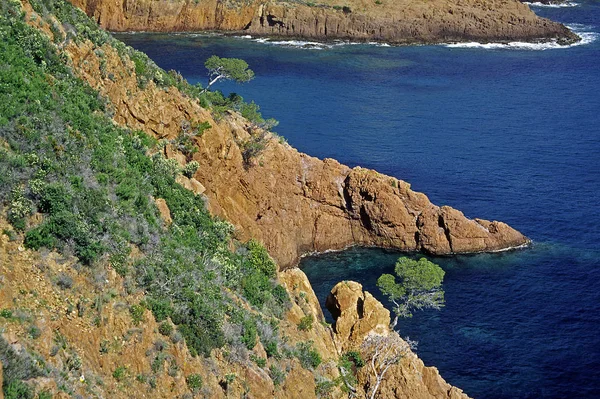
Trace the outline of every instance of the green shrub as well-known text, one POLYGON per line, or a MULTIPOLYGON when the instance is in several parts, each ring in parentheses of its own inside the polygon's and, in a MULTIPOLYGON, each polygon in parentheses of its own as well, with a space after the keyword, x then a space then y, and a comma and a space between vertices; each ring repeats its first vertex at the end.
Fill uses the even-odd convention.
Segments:
POLYGON ((158 328, 159 333, 165 336, 170 336, 173 331, 173 327, 171 323, 167 321, 165 321, 161 323, 158 328))
POLYGON ((114 371, 112 375, 114 379, 120 382, 124 381, 127 375, 127 368, 124 366, 118 366, 114 371))
POLYGON ((186 377, 186 382, 188 386, 188 387, 192 392, 196 393, 201 389, 203 385, 203 381, 202 377, 198 374, 191 374, 186 377))
POLYGON ((41 336, 41 332, 40 328, 34 325, 31 325, 28 329, 27 331, 29 336, 33 339, 36 339, 40 337, 41 336))
POLYGON ((163 353, 158 353, 154 359, 151 364, 151 369, 154 373, 158 373, 162 371, 163 369, 165 358, 165 354, 163 353))
POLYGON ((269 278, 276 278, 277 267, 275 263, 268 253, 264 246, 256 240, 250 240, 246 245, 249 253, 246 259, 246 262, 249 268, 260 272, 269 278))
POLYGON ((145 308, 139 304, 135 304, 130 306, 129 311, 131 315, 134 325, 139 325, 144 319, 145 308))
POLYGON ((51 392, 47 390, 43 390, 38 393, 37 399, 52 399, 52 394, 51 392))
POLYGON ((283 370, 276 365, 274 364, 269 367, 269 375, 271 379, 273 382, 274 386, 280 386, 285 380, 286 375, 285 374, 283 370))
POLYGON ((300 322, 298 325, 298 329, 302 331, 309 331, 312 329, 313 325, 314 318, 312 314, 311 314, 301 318, 300 322))
POLYGON ((37 250, 43 247, 50 249, 53 249, 57 243, 55 237, 51 234, 46 225, 43 225, 32 229, 26 232, 25 237, 24 243, 26 248, 37 250))
POLYGON ((252 159, 256 158, 265 148, 266 144, 264 137, 265 136, 259 135, 253 137, 242 143, 241 147, 243 160, 246 167, 249 167, 252 163, 252 159))
POLYGON ((300 362, 303 368, 308 369, 314 369, 319 366, 322 361, 320 354, 312 347, 313 343, 310 341, 306 342, 299 342, 296 346, 296 356, 300 362))
POLYGON ((7 214, 9 222, 13 225, 15 229, 21 231, 25 229, 26 217, 32 213, 33 205, 32 201, 25 197, 24 191, 20 186, 11 191, 10 201, 7 214))
POLYGON ((249 357, 250 357, 250 361, 251 360, 260 367, 263 368, 266 366, 266 359, 258 356, 253 353, 251 353, 249 357))
POLYGON ((28 385, 21 381, 13 380, 3 386, 4 394, 4 399, 34 399, 33 391, 28 385))
POLYGON ((196 161, 192 161, 187 163, 183 169, 183 173, 186 177, 191 178, 192 178, 198 169, 199 165, 200 164, 196 161))
POLYGON ((160 298, 155 298, 149 297, 146 301, 156 320, 157 321, 162 321, 171 316, 173 312, 172 308, 171 303, 168 299, 160 298))
POLYGON ((277 341, 273 340, 270 340, 265 343, 264 344, 264 348, 266 353, 268 357, 273 357, 277 358, 279 357, 278 346, 277 341))
POLYGON ((202 136, 206 130, 211 128, 212 127, 210 123, 207 121, 205 121, 201 123, 195 125, 196 135, 198 136, 202 136))
POLYGON ((324 378, 316 378, 315 391, 317 398, 329 397, 333 390, 337 386, 337 382, 324 378))
POLYGON ((275 299, 277 303, 285 308, 289 308, 290 302, 289 296, 286 290, 283 286, 279 285, 276 285, 272 290, 272 294, 275 299))
POLYGON ((40 195, 39 205, 38 205, 41 212, 52 214, 56 214, 60 212, 71 211, 73 206, 73 198, 72 196, 64 185, 57 183, 52 183, 46 186, 45 186, 40 195))
POLYGON ((267 276, 257 271, 251 271, 249 275, 245 276, 242 280, 242 291, 245 298, 253 305, 260 309, 265 302, 267 301, 270 294, 271 282, 267 276))
POLYGON ((345 360, 352 363, 355 367, 359 368, 364 366, 365 364, 364 360, 361 355, 358 351, 353 350, 347 352, 342 355, 341 359, 345 360))
POLYGON ((257 334, 257 329, 256 322, 249 318, 244 320, 242 327, 243 327, 241 339, 242 343, 246 346, 247 349, 251 350, 256 346, 257 334))

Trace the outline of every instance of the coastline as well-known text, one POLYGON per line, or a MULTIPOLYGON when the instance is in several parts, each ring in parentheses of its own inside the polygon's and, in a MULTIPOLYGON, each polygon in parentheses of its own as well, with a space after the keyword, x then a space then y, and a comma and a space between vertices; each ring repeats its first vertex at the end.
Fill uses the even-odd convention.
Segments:
POLYGON ((542 38, 528 41, 509 40, 499 41, 470 41, 466 39, 458 41, 446 41, 442 40, 427 42, 392 43, 374 40, 345 40, 339 39, 321 40, 312 38, 294 37, 275 35, 250 35, 245 32, 213 31, 181 31, 175 32, 145 31, 110 31, 111 34, 119 35, 158 34, 166 34, 174 36, 189 36, 222 37, 243 40, 248 40, 259 43, 269 45, 301 48, 309 50, 321 50, 339 47, 359 45, 384 47, 441 46, 452 48, 473 48, 496 49, 534 50, 563 49, 588 44, 596 39, 595 35, 568 27, 579 39, 566 43, 560 42, 555 39, 546 39, 542 38))
POLYGON ((71 0, 73 4, 83 10, 106 30, 122 33, 126 32, 217 33, 229 36, 247 35, 278 40, 298 40, 331 43, 335 41, 347 41, 353 43, 384 43, 390 45, 427 45, 474 42, 487 43, 505 43, 516 42, 541 43, 556 41, 561 44, 573 44, 581 39, 563 24, 537 16, 528 5, 516 0, 493 0, 484 6, 474 1, 456 3, 451 0, 438 0, 425 4, 417 4, 405 1, 369 6, 354 0, 349 1, 343 10, 328 0, 318 5, 293 4, 274 1, 263 3, 251 1, 242 4, 220 5, 211 0, 206 0, 190 4, 180 1, 175 1, 167 7, 158 7, 153 2, 141 1, 132 7, 107 1, 71 0))

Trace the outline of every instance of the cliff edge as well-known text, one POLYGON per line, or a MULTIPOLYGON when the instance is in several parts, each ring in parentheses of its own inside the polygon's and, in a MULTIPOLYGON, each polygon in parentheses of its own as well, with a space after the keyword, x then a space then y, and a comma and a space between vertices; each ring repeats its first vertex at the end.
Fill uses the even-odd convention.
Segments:
POLYGON ((350 0, 342 2, 335 0, 323 0, 318 2, 263 0, 238 1, 200 0, 178 0, 166 2, 158 2, 149 0, 116 2, 107 0, 70 0, 73 4, 81 8, 104 28, 114 31, 217 31, 232 32, 262 36, 275 36, 321 40, 379 41, 396 44, 454 42, 461 41, 505 42, 517 40, 532 41, 545 41, 554 39, 564 42, 573 42, 580 39, 563 25, 535 15, 528 6, 517 0, 436 0, 427 2, 404 0, 384 0, 380 1, 350 0))

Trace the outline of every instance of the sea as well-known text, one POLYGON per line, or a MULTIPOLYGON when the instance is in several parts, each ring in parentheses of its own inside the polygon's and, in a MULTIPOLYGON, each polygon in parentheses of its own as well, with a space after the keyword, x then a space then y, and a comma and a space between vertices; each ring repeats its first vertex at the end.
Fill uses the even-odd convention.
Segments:
MULTIPOLYGON (((600 398, 600 1, 580 0, 559 6, 529 5, 537 14, 565 23, 584 39, 575 45, 512 43, 508 44, 472 43, 393 47, 385 44, 320 43, 204 34, 120 34, 116 36, 150 56, 160 67, 177 70, 192 83, 208 81, 203 63, 211 54, 245 59, 257 75, 249 84, 219 83, 213 87, 226 93, 235 92, 260 105, 263 116, 276 118, 280 123, 274 130, 299 150, 320 158, 330 157, 349 165, 371 168, 410 182, 414 190, 424 192, 434 204, 455 206, 468 216, 505 221, 532 239, 532 247, 500 253, 441 257, 428 257, 446 270, 444 284, 446 304, 440 311, 426 309, 398 322, 399 333, 419 342, 417 352, 426 365, 436 366, 445 379, 475 398, 600 398)), ((391 273, 398 256, 424 256, 370 248, 351 249, 306 257, 300 263, 322 304, 333 286, 341 280, 356 280, 388 306, 375 284, 381 273, 391 273)))

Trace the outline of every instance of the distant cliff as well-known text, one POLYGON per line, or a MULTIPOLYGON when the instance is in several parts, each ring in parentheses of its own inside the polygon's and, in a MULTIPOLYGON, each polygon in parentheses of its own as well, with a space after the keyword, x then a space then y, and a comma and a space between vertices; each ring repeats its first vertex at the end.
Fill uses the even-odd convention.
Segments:
POLYGON ((489 0, 484 2, 473 0, 436 0, 432 1, 388 0, 373 1, 355 0, 342 1, 328 0, 313 2, 298 1, 216 0, 131 1, 89 0, 70 0, 105 28, 114 31, 211 31, 242 32, 246 34, 330 40, 381 41, 395 44, 448 42, 453 41, 510 41, 517 40, 534 41, 555 39, 568 42, 576 41, 577 37, 563 25, 537 16, 527 6, 516 0, 489 0))

